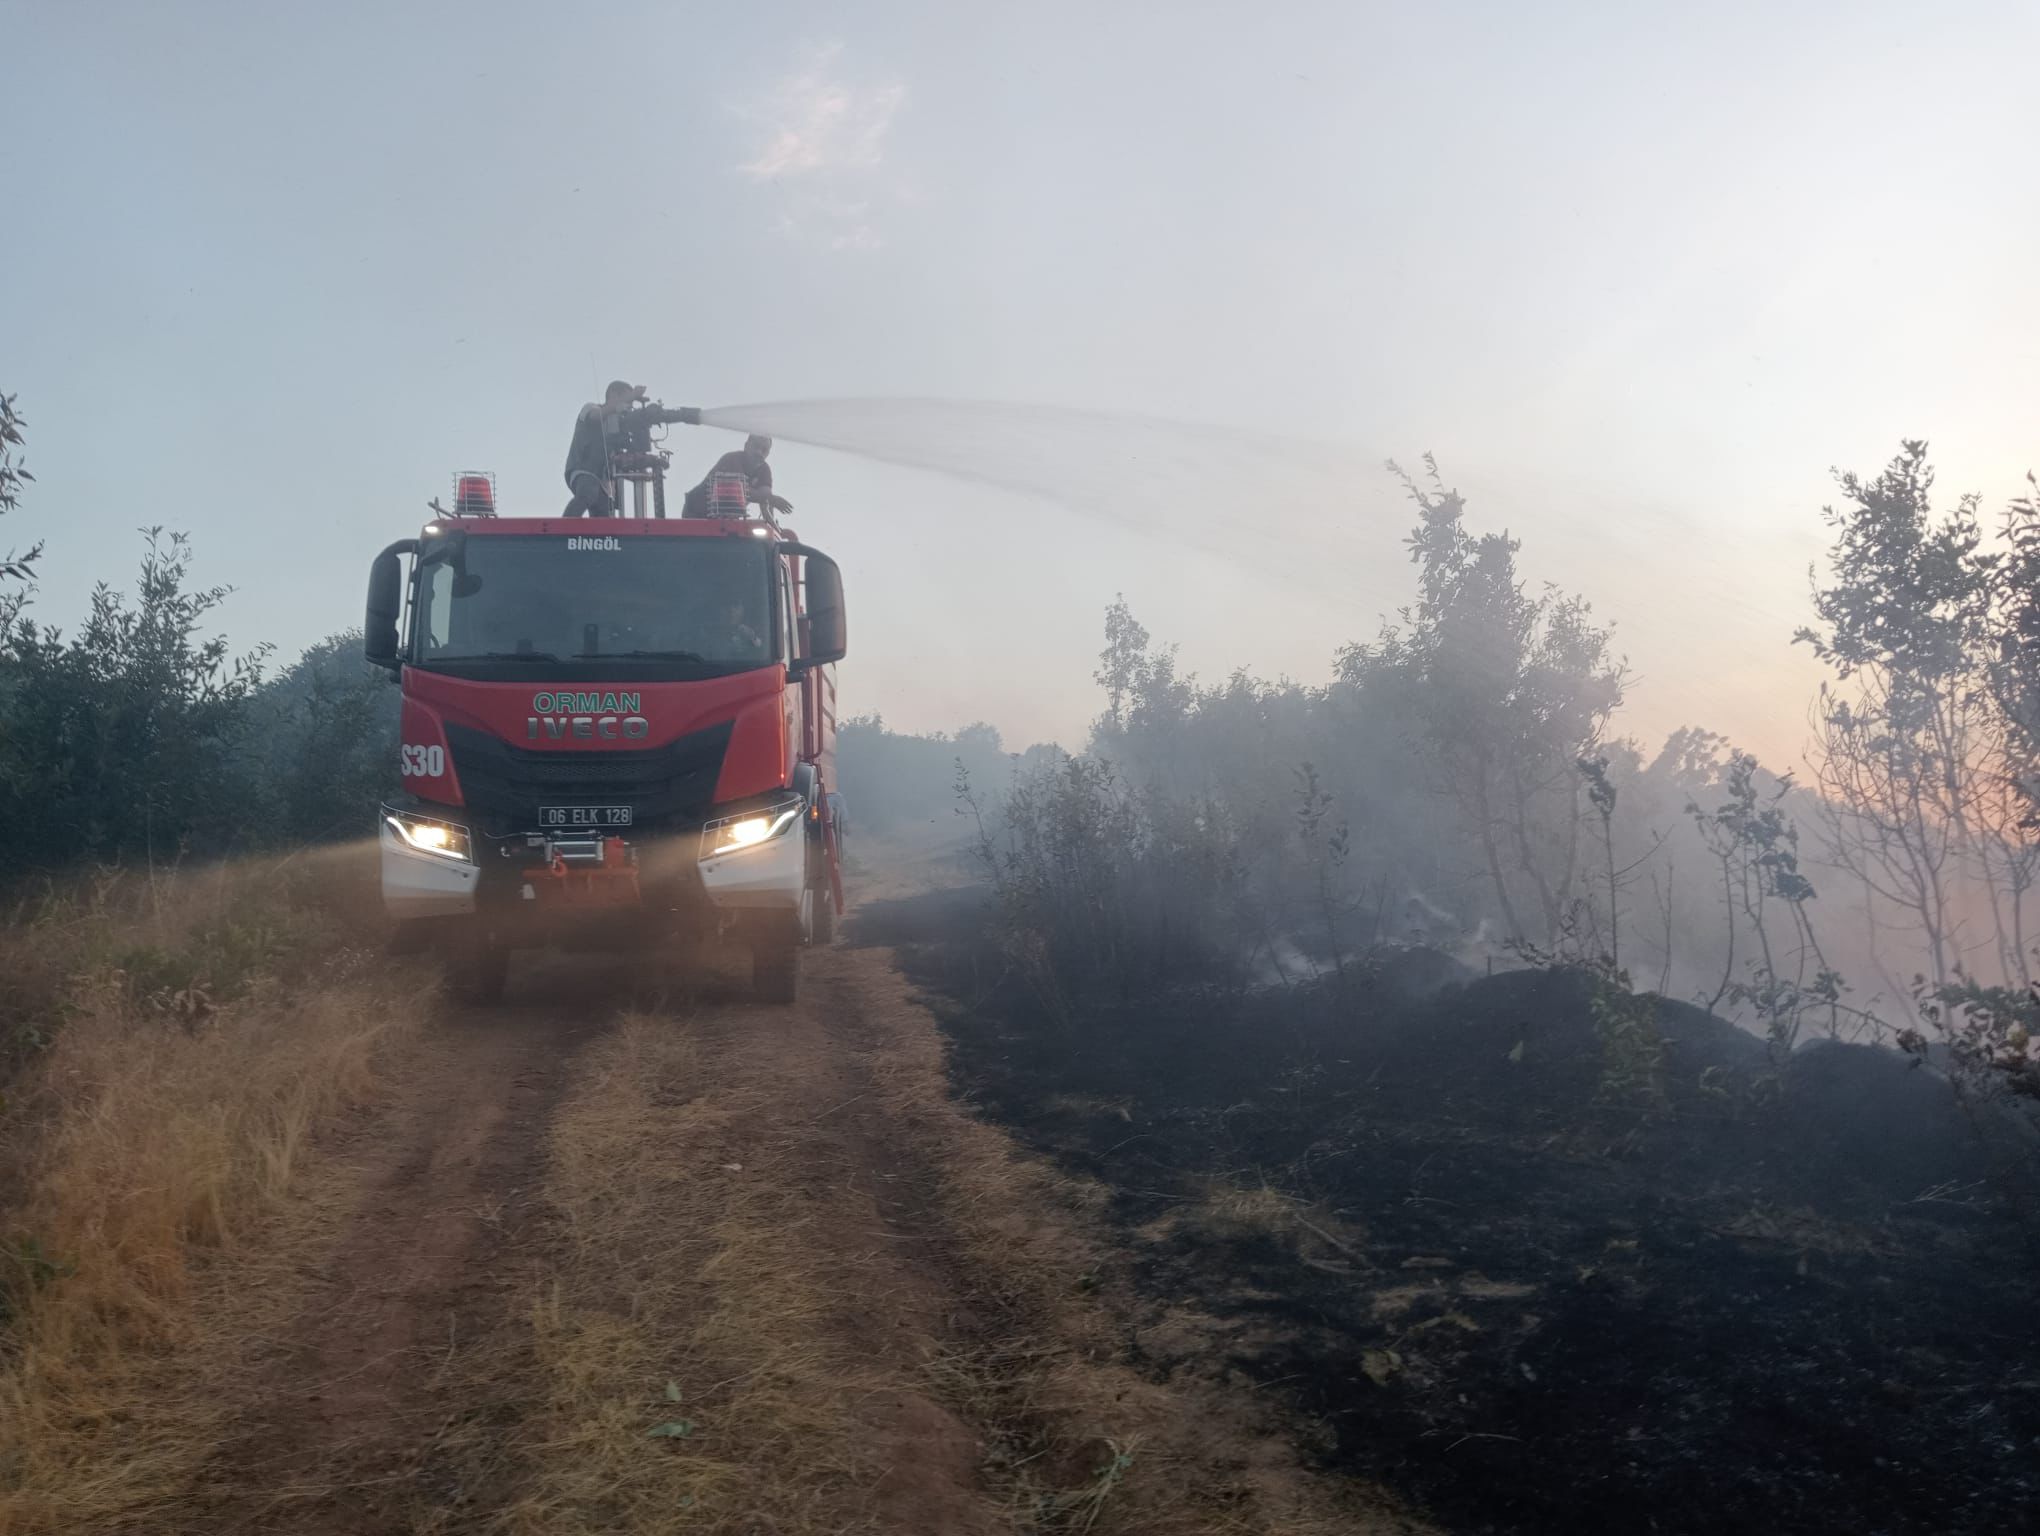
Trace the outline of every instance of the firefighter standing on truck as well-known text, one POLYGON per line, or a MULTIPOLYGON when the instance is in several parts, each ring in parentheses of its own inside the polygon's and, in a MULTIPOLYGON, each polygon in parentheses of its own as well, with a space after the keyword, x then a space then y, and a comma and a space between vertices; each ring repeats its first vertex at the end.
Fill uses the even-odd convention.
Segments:
POLYGON ((701 483, 688 492, 683 504, 682 517, 741 516, 743 510, 728 511, 711 505, 711 491, 718 477, 739 476, 746 486, 745 505, 754 502, 775 512, 791 512, 792 504, 773 492, 772 470, 768 459, 773 439, 760 433, 747 436, 743 449, 727 453, 717 460, 701 483))
POLYGON ((615 515, 612 493, 610 455, 619 417, 646 394, 645 387, 618 380, 607 385, 603 402, 584 405, 577 418, 564 473, 572 496, 562 515, 566 517, 615 515))

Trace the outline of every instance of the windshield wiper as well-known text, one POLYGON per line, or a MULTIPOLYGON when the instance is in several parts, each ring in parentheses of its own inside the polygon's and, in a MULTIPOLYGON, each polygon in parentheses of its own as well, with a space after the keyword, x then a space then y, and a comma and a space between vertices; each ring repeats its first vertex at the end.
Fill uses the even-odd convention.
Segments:
POLYGON ((505 661, 564 664, 568 660, 574 663, 621 659, 643 659, 677 661, 707 666, 756 667, 766 663, 735 659, 716 659, 685 649, 634 649, 623 651, 582 652, 565 659, 550 651, 493 651, 431 656, 429 663, 456 663, 490 661, 505 661))
POLYGON ((485 661, 512 661, 542 663, 557 663, 562 660, 557 654, 547 651, 485 651, 487 652, 434 655, 428 660, 435 663, 485 661))
POLYGON ((658 659, 710 664, 712 659, 694 651, 682 649, 634 649, 625 651, 609 651, 585 653, 585 659, 658 659))

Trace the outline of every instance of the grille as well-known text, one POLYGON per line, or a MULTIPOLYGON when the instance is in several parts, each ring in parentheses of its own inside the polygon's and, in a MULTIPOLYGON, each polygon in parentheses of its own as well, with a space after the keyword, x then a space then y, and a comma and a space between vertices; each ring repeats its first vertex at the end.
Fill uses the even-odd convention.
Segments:
POLYGON ((635 827, 701 821, 711 806, 733 723, 726 721, 654 749, 599 751, 549 752, 521 749, 483 733, 448 723, 444 731, 467 806, 507 830, 536 829, 541 805, 631 806, 635 827))

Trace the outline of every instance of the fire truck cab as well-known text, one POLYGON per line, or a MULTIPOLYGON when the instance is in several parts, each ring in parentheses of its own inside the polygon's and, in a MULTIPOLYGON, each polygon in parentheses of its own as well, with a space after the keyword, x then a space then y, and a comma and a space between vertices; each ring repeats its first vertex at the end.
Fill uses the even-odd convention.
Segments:
POLYGON ((499 518, 486 477, 463 475, 455 506, 374 559, 364 628, 367 659, 393 673, 402 687, 399 782, 379 812, 383 900, 404 947, 443 949, 462 993, 481 1001, 501 995, 512 950, 547 945, 588 948, 669 947, 712 935, 749 947, 754 990, 766 1001, 794 1000, 802 948, 829 939, 843 899, 834 824, 835 664, 846 652, 844 596, 838 565, 769 517, 499 518))

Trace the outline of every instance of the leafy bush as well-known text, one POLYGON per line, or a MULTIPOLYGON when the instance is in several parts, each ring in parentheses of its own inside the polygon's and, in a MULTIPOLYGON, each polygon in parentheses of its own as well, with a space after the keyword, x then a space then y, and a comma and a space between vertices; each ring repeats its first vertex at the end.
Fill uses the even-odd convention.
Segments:
POLYGON ((1250 931, 1238 845, 1217 806, 1187 807, 1155 792, 1135 792, 1099 757, 1068 757, 1020 774, 989 820, 965 773, 958 792, 977 819, 976 853, 996 897, 1002 948, 1053 1014, 1067 1025, 1083 1002, 1190 985, 1233 987, 1242 979, 1250 931))
POLYGON ((1925 1029, 1913 1028, 1900 1034, 1900 1045, 1920 1060, 1932 1059, 1939 1044, 1958 1083, 1992 1097, 2010 1096, 2040 1110, 2040 984, 2021 989, 1980 985, 1970 980, 1930 987, 1922 983, 1918 1004, 1925 1029))
POLYGON ((400 696, 388 675, 363 661, 358 630, 333 635, 309 648, 296 663, 262 686, 254 701, 254 732, 262 761, 270 840, 288 843, 315 842, 359 836, 388 784, 398 751, 400 696))
POLYGON ((0 708, 8 727, 0 737, 0 819, 8 825, 14 869, 60 869, 88 861, 169 860, 195 849, 221 849, 245 837, 257 788, 244 764, 250 705, 264 652, 232 658, 223 638, 200 638, 200 626, 228 595, 227 587, 189 590, 190 549, 185 536, 150 529, 133 600, 102 583, 94 591, 87 620, 74 636, 20 617, 0 640, 0 708))

